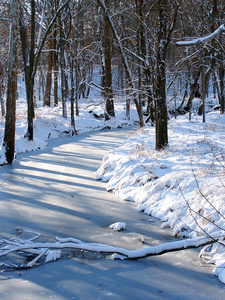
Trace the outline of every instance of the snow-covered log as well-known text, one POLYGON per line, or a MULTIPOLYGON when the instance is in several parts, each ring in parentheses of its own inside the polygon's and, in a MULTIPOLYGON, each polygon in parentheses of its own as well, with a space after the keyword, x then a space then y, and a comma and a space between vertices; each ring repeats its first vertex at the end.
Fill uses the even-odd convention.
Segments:
POLYGON ((222 32, 225 31, 225 24, 222 25, 212 33, 204 37, 201 37, 190 40, 184 41, 178 41, 176 44, 179 46, 188 46, 192 45, 201 44, 207 42, 212 39, 214 38, 222 32))
POLYGON ((60 258, 62 249, 73 249, 82 250, 101 253, 115 253, 120 255, 113 255, 111 259, 137 259, 155 255, 159 255, 168 252, 191 248, 196 248, 203 245, 218 241, 221 238, 222 234, 221 232, 217 232, 209 236, 204 236, 192 239, 181 240, 167 243, 155 246, 152 246, 137 250, 130 250, 123 248, 112 246, 106 244, 90 243, 85 243, 79 240, 72 238, 61 239, 59 238, 55 238, 56 242, 54 243, 45 243, 33 242, 33 239, 25 240, 19 238, 15 238, 10 240, 4 239, 0 239, 0 257, 4 257, 10 254, 16 252, 23 253, 29 253, 38 256, 31 261, 27 263, 27 267, 33 267, 35 264, 41 257, 46 256, 45 263, 60 258))

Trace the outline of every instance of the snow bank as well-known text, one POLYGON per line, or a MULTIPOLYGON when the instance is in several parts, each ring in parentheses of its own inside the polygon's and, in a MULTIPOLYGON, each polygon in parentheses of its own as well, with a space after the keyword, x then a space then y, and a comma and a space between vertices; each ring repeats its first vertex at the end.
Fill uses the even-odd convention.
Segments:
MULTIPOLYGON (((202 118, 197 116, 189 123, 187 115, 169 122, 169 147, 164 151, 155 151, 154 139, 155 131, 151 126, 140 130, 135 134, 119 148, 111 151, 104 159, 96 174, 96 178, 107 182, 107 190, 112 191, 123 199, 137 202, 140 210, 149 215, 159 218, 164 222, 163 226, 172 227, 174 235, 180 234, 181 236, 194 238, 201 235, 211 234, 219 230, 225 231, 225 183, 224 176, 225 172, 224 153, 225 129, 225 117, 217 112, 207 113, 207 123, 202 123, 202 118)), ((225 275, 218 275, 218 270, 225 262, 224 246, 217 243, 213 246, 220 250, 218 257, 218 251, 210 252, 211 260, 217 266, 215 274, 225 283, 225 275)))

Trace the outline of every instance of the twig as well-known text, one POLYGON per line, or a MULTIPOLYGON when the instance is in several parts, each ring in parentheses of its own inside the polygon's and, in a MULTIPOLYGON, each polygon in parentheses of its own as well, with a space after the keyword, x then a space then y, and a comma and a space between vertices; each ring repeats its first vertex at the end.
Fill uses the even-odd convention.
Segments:
POLYGON ((33 267, 36 262, 43 256, 46 254, 49 249, 47 248, 48 249, 44 249, 37 257, 27 264, 27 267, 33 267))

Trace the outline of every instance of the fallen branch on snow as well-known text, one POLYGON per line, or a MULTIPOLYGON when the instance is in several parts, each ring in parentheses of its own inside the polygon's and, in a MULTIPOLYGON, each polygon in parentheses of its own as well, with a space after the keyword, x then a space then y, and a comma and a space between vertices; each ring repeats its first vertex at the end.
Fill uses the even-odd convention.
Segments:
POLYGON ((38 260, 45 255, 45 262, 53 261, 61 257, 61 249, 73 249, 82 250, 101 253, 112 253, 112 259, 136 259, 143 258, 148 256, 159 255, 168 252, 191 248, 196 248, 200 246, 209 244, 219 240, 223 234, 221 232, 217 232, 209 236, 204 236, 192 239, 181 240, 173 242, 166 243, 161 245, 148 247, 138 250, 129 250, 122 248, 108 245, 104 244, 92 243, 85 243, 77 239, 73 238, 69 238, 63 239, 55 237, 56 243, 44 243, 34 242, 35 239, 41 237, 38 233, 36 237, 26 240, 20 238, 6 239, 0 239, 0 257, 5 257, 10 254, 15 252, 24 253, 28 253, 37 256, 26 265, 28 267, 33 267, 38 260))

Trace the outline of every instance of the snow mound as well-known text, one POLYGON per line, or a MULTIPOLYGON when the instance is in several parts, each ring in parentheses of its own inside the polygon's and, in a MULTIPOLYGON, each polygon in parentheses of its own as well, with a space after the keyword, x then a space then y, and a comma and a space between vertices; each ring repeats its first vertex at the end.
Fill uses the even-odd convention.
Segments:
POLYGON ((112 229, 115 231, 118 231, 125 230, 127 225, 126 224, 125 222, 117 222, 112 224, 107 228, 112 229))
POLYGON ((52 261, 54 261, 60 258, 61 256, 61 250, 49 250, 47 255, 45 259, 45 261, 46 263, 52 261))

